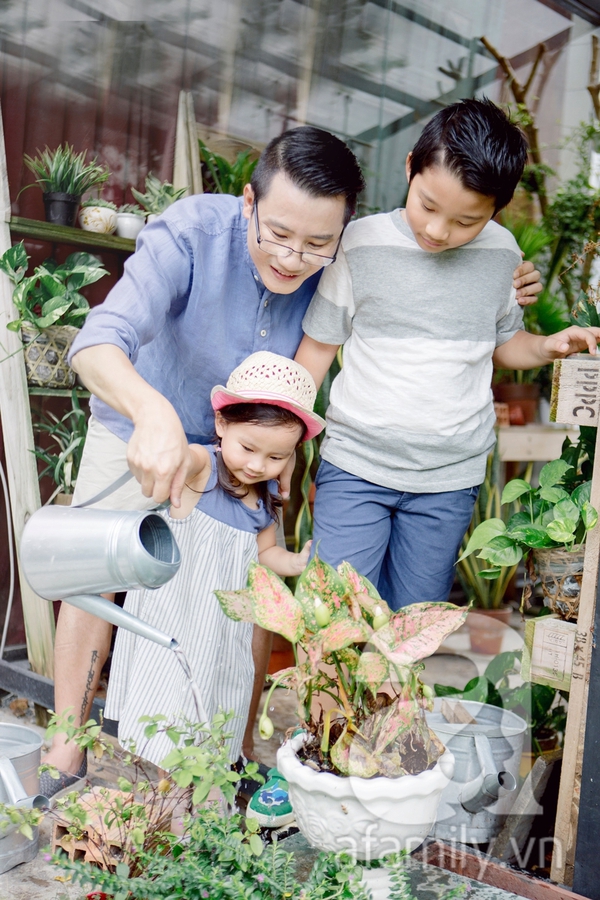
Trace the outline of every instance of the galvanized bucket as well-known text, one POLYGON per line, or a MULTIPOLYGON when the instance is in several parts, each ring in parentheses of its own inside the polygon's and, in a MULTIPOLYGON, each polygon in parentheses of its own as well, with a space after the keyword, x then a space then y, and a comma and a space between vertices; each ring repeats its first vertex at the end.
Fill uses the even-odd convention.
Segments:
POLYGON ((463 843, 487 843, 498 834, 516 798, 516 789, 523 744, 527 723, 513 712, 486 704, 462 700, 461 703, 475 720, 476 724, 448 723, 441 712, 441 700, 437 699, 433 712, 427 714, 427 723, 456 758, 454 778, 443 791, 433 834, 435 838, 463 843))
POLYGON ((24 573, 32 589, 40 596, 48 600, 57 600, 79 594, 95 594, 139 588, 156 588, 168 582, 178 571, 180 564, 180 553, 169 526, 161 516, 152 511, 129 511, 49 506, 36 511, 27 522, 21 539, 20 554, 24 573))
MULTIPOLYGON (((0 803, 12 806, 31 807, 48 806, 48 799, 38 794, 39 783, 38 770, 40 763, 42 740, 35 731, 24 726, 0 722, 0 803)), ((11 823, 7 816, 0 816, 0 875, 21 863, 33 860, 38 852, 38 832, 34 829, 33 838, 29 839, 18 832, 18 824, 11 823)))

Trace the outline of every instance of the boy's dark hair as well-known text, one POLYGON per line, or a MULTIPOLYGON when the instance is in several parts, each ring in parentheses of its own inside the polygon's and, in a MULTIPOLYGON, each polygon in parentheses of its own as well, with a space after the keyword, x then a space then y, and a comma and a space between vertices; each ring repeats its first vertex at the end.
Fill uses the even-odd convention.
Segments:
POLYGON ((509 203, 522 175, 527 158, 527 144, 525 136, 500 108, 487 98, 462 100, 439 111, 425 127, 412 152, 410 164, 410 180, 429 167, 441 166, 458 177, 465 188, 495 199, 495 214, 509 203))
POLYGON ((251 185, 257 202, 268 193, 273 176, 281 170, 296 186, 314 196, 344 196, 346 203, 344 224, 348 223, 355 211, 357 198, 366 185, 358 161, 347 145, 337 137, 324 130, 311 126, 303 126, 287 131, 271 141, 262 153, 251 177, 251 185))
MULTIPOLYGON (((304 438, 306 431, 306 425, 300 418, 288 409, 265 403, 240 403, 228 405, 219 410, 222 417, 228 424, 255 424, 270 427, 283 425, 289 427, 300 426, 301 431, 298 443, 304 438)), ((217 476, 219 486, 227 493, 236 498, 240 499, 248 494, 248 490, 240 490, 240 484, 234 481, 222 458, 221 454, 217 453, 217 476)), ((260 482, 256 484, 257 492, 268 514, 274 519, 278 519, 278 511, 282 504, 280 497, 271 493, 268 488, 268 482, 260 482)))

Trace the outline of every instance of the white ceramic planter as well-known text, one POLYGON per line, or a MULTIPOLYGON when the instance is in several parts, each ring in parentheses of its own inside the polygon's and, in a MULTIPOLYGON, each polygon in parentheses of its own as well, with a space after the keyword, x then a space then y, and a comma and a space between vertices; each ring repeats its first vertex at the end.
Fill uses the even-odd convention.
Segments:
POLYGON ((306 737, 301 733, 284 744, 277 753, 277 768, 288 782, 290 797, 300 830, 311 846, 326 851, 348 851, 361 861, 379 859, 390 853, 416 849, 430 831, 435 821, 441 793, 452 778, 454 770, 454 756, 447 750, 433 769, 414 776, 408 775, 397 778, 378 777, 367 779, 351 776, 346 778, 314 770, 299 761, 296 755, 306 737))
POLYGON ((117 213, 117 223, 116 230, 119 237, 135 240, 145 224, 145 217, 143 216, 131 213, 117 213))
POLYGON ((362 879, 365 886, 370 892, 372 900, 388 900, 391 887, 390 877, 390 871, 386 868, 380 868, 378 869, 364 869, 362 879))
POLYGON ((117 212, 107 207, 97 206, 82 207, 79 213, 79 223, 81 228, 88 231, 105 234, 113 234, 117 226, 117 212))

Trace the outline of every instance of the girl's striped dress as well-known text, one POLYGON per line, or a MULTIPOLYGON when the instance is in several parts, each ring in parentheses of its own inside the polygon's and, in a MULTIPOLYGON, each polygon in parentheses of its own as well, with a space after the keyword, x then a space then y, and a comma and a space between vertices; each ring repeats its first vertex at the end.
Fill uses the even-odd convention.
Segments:
MULTIPOLYGON (((253 685, 254 668, 251 650, 253 624, 233 621, 223 614, 213 591, 245 588, 250 562, 258 557, 256 535, 273 522, 260 500, 258 509, 252 509, 220 488, 217 482, 215 450, 208 448, 211 455, 211 473, 206 487, 192 513, 184 519, 174 519, 164 512, 181 552, 181 566, 176 576, 158 590, 128 591, 125 603, 126 610, 176 639, 187 656, 208 717, 212 718, 217 712, 233 710, 236 716, 228 726, 233 735, 230 741, 230 757, 234 762, 239 757, 253 685)), ((118 735, 121 743, 134 739, 138 755, 158 765, 174 746, 169 738, 161 732, 149 740, 144 737, 145 723, 138 723, 141 715, 166 715, 169 723, 197 719, 189 683, 173 652, 128 631, 119 628, 114 648, 105 713, 106 718, 119 720, 118 735)), ((268 489, 277 490, 274 481, 268 489)))

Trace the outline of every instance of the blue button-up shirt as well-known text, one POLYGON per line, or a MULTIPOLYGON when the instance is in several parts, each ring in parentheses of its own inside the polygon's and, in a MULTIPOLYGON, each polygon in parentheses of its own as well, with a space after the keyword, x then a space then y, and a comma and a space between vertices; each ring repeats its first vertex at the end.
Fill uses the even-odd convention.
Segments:
MULTIPOLYGON (((177 202, 139 234, 136 253, 127 260, 123 277, 110 292, 103 304, 93 309, 73 345, 70 356, 87 347, 107 343, 119 346, 133 363, 139 375, 172 403, 190 440, 208 444, 214 438, 214 414, 210 402, 210 390, 217 384, 225 384, 232 370, 254 351, 268 350, 293 358, 303 334, 301 323, 318 282, 320 271, 308 279, 295 292, 283 295, 266 290, 251 259, 247 244, 247 221, 242 215, 242 200, 229 195, 196 195, 177 202)), ((90 403, 94 416, 112 432, 127 442, 134 428, 131 422, 94 396, 90 403)))

